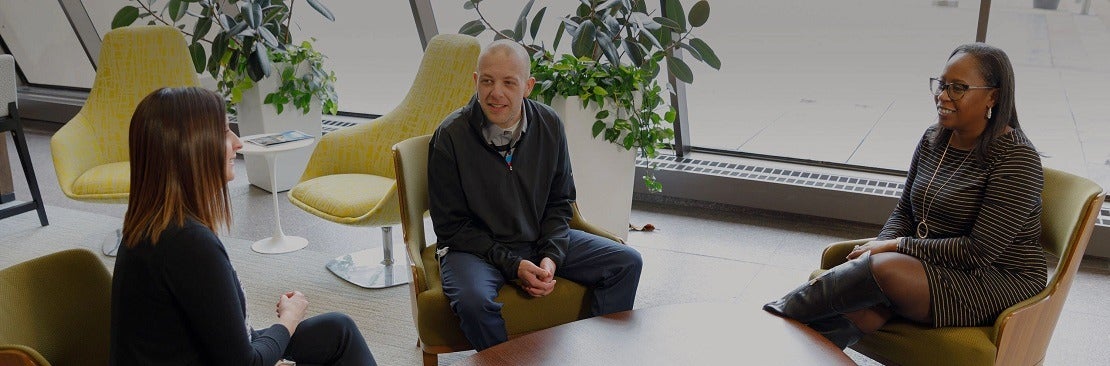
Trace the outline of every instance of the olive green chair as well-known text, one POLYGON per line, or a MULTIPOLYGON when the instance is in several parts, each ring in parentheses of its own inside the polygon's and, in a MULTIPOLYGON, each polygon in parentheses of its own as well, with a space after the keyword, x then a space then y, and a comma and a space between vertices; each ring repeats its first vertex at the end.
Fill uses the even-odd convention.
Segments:
MULTIPOLYGON (((472 349, 459 327, 459 319, 453 312, 443 291, 439 266, 435 256, 435 245, 426 243, 424 217, 429 209, 427 169, 430 135, 408 139, 393 146, 393 155, 397 177, 402 226, 412 277, 409 287, 413 318, 418 334, 418 344, 422 348, 424 365, 437 365, 438 354, 472 349)), ((510 338, 531 332, 589 317, 588 288, 560 277, 552 294, 536 299, 515 286, 503 286, 496 300, 504 304, 502 312, 510 338)), ((575 204, 570 227, 624 243, 620 238, 584 221, 575 204)))
MULTIPOLYGON (((1060 260, 1051 272, 1046 289, 1038 294, 1003 311, 992 326, 974 327, 949 327, 935 328, 895 319, 850 348, 884 364, 921 365, 1042 365, 1052 335, 1091 235, 1094 224, 1104 199, 1102 189, 1091 180, 1045 167, 1042 200, 1042 245, 1045 251, 1060 260)), ((865 239, 830 244, 823 251, 820 270, 815 271, 812 277, 843 262, 853 247, 872 239, 865 239)))
POLYGON ((34 259, 0 270, 0 365, 108 365, 111 275, 95 254, 85 249, 71 249, 34 259))

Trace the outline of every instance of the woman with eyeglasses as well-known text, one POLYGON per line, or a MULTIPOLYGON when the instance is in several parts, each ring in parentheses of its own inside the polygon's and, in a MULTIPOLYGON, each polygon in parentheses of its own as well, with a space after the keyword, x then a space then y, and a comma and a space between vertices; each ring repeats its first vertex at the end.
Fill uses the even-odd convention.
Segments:
POLYGON ((818 331, 843 349, 896 316, 935 327, 952 326, 980 326, 992 324, 1001 311, 1045 289, 1048 270, 1039 241, 1043 173, 1039 154, 1019 126, 1016 110, 1013 68, 1004 51, 980 42, 959 46, 950 55, 941 75, 929 81, 937 112, 937 123, 927 128, 915 150, 901 199, 876 239, 854 248, 847 257, 848 261, 763 307, 768 311, 801 321, 818 331))
POLYGON ((161 88, 144 97, 135 110, 129 127, 130 197, 123 227, 123 241, 115 264, 112 289, 110 365, 294 365, 375 365, 373 357, 357 326, 345 314, 329 313, 306 319, 307 298, 294 290, 276 297, 276 323, 263 330, 255 330, 247 323, 245 295, 226 251, 214 232, 231 224, 227 182, 234 178, 233 161, 242 144, 227 125, 223 97, 202 88, 161 88))

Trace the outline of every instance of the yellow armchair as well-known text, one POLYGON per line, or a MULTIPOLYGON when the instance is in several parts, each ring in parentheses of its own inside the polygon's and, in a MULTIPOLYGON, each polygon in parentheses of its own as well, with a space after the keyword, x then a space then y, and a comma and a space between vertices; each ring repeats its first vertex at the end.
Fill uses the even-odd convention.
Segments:
MULTIPOLYGON (((424 217, 429 209, 427 170, 430 134, 399 142, 393 149, 403 232, 412 279, 409 286, 412 311, 425 366, 436 365, 440 354, 472 349, 459 327, 459 319, 450 308, 449 302, 443 291, 439 265, 435 257, 435 245, 426 243, 424 217)), ((513 337, 585 318, 590 315, 589 291, 586 287, 560 277, 554 291, 546 297, 534 298, 515 286, 503 286, 496 299, 503 304, 502 313, 509 336, 513 337), (545 316, 534 316, 541 313, 545 316)), ((623 243, 622 239, 583 220, 577 206, 573 205, 573 214, 570 227, 623 243)))
MULTIPOLYGON (((199 86, 183 35, 175 28, 168 26, 131 26, 112 30, 105 35, 100 51, 98 67, 94 83, 88 98, 78 113, 51 137, 51 150, 59 185, 66 196, 76 200, 105 203, 127 203, 129 191, 128 135, 130 120, 136 106, 146 95, 161 87, 199 86)), ((117 238, 104 241, 105 254, 114 255, 119 239, 117 230, 117 238)))
POLYGON ((382 228, 384 260, 365 250, 341 256, 327 263, 327 268, 338 276, 361 287, 380 288, 408 283, 408 271, 402 266, 393 266, 391 225, 400 223, 394 172, 390 154, 390 146, 407 138, 431 133, 447 115, 466 104, 474 92, 473 74, 481 47, 475 37, 442 33, 429 42, 413 84, 405 98, 393 111, 370 122, 338 130, 323 136, 314 150, 299 183, 288 192, 289 199, 295 206, 324 219, 341 224, 382 228))
MULTIPOLYGON (((1102 189, 1090 180, 1045 167, 1042 200, 1042 245, 1045 251, 1059 258, 1055 270, 1051 272, 1046 289, 1038 294, 1003 311, 992 326, 974 327, 951 327, 933 328, 902 320, 894 320, 873 333, 866 336, 850 348, 885 364, 916 365, 1037 365, 1042 364, 1060 313, 1092 233, 1094 224, 1104 199, 1102 189)), ((863 239, 830 244, 824 250, 821 261, 821 269, 814 272, 812 277, 843 262, 854 246, 871 239, 863 239)))
POLYGON ((52 254, 18 264, 0 271, 0 323, 0 364, 33 365, 108 365, 109 348, 111 274, 95 254, 83 249, 73 249, 52 254))

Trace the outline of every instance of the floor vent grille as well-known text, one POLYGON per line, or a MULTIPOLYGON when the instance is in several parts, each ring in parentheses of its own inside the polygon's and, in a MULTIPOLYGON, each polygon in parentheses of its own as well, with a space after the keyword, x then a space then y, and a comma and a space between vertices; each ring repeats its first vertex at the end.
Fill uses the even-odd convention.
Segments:
MULTIPOLYGON (((637 166, 646 168, 649 163, 654 163, 657 169, 688 172, 719 176, 812 187, 900 198, 904 186, 904 182, 877 180, 846 175, 817 173, 778 168, 686 158, 678 158, 674 156, 660 156, 652 160, 637 158, 637 166)), ((1095 224, 1102 226, 1110 226, 1110 203, 1105 203, 1095 224)))
MULTIPOLYGON (((899 197, 904 186, 902 182, 880 180, 836 174, 829 174, 760 166, 667 156, 659 156, 653 161, 657 169, 698 173, 719 176, 762 181, 845 191, 892 197, 899 197)), ((642 158, 637 158, 637 166, 646 167, 650 160, 642 158)))
MULTIPOLYGON (((322 128, 322 135, 347 127, 353 126, 361 123, 360 122, 342 121, 327 119, 326 117, 321 120, 322 128)), ((228 116, 230 122, 238 123, 236 116, 232 115, 228 116)))
POLYGON ((327 119, 326 118, 322 120, 322 134, 326 134, 337 130, 343 128, 353 126, 359 124, 357 122, 339 121, 327 119))

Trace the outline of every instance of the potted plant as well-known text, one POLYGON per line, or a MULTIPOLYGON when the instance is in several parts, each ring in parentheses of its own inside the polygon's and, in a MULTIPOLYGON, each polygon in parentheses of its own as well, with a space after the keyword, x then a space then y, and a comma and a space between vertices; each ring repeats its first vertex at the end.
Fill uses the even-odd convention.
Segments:
MULTIPOLYGON (((335 114, 337 110, 337 96, 334 89, 335 75, 323 66, 324 56, 313 48, 312 39, 295 43, 289 29, 296 0, 168 0, 156 6, 157 0, 133 0, 138 6, 128 5, 117 11, 112 22, 112 29, 130 25, 140 19, 146 19, 148 24, 164 24, 179 28, 189 41, 188 47, 197 73, 209 73, 216 80, 216 88, 227 98, 229 111, 237 115, 240 133, 244 135, 279 132, 296 129, 320 137, 320 112, 335 114), (294 113, 282 113, 291 105, 294 113), (264 108, 264 103, 273 107, 264 108)), ((282 168, 278 172, 277 187, 270 187, 269 170, 262 158, 247 157, 248 176, 252 184, 267 190, 287 190, 300 178, 312 149, 303 149, 279 154, 282 168)), ((332 12, 316 0, 306 0, 307 5, 326 18, 335 21, 332 12)))
MULTIPOLYGON (((559 18, 553 40, 548 44, 541 40, 539 32, 547 8, 543 7, 532 16, 533 0, 526 3, 512 29, 494 27, 481 11, 481 0, 465 0, 463 6, 474 11, 479 17, 463 25, 458 32, 476 36, 488 30, 496 33, 496 37, 512 39, 524 46, 532 55, 532 73, 538 82, 530 97, 541 100, 555 108, 562 118, 567 132, 580 208, 586 215, 606 229, 622 237, 626 237, 632 198, 632 185, 611 184, 615 175, 619 182, 634 180, 636 155, 653 159, 674 137, 675 110, 666 104, 670 89, 660 85, 657 80, 663 61, 679 81, 693 83, 693 73, 685 61, 674 54, 675 49, 686 50, 694 59, 719 70, 721 63, 713 50, 705 41, 693 36, 693 31, 707 22, 711 10, 706 0, 697 1, 687 10, 679 0, 664 0, 665 15, 649 10, 645 0, 583 0, 574 13, 559 18), (564 34, 569 37, 570 53, 557 53, 564 34), (613 212, 626 212, 623 217, 613 212)), ((662 188, 649 167, 642 176, 643 183, 653 192, 662 188)))

